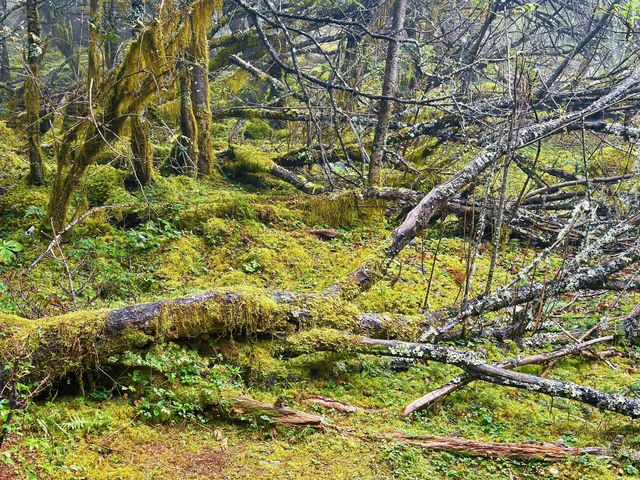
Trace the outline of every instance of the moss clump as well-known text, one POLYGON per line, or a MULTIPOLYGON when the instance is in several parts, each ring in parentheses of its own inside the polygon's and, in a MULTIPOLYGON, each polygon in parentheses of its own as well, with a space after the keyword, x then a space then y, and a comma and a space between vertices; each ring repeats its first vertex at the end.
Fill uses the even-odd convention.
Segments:
POLYGON ((208 245, 213 246, 219 246, 225 243, 233 234, 237 227, 237 223, 233 220, 227 220, 219 218, 212 218, 207 220, 203 227, 203 235, 208 245))
POLYGON ((245 335, 252 335, 260 333, 292 330, 292 326, 288 322, 287 311, 277 304, 273 298, 263 290, 250 287, 235 287, 227 289, 219 289, 206 293, 201 300, 196 302, 170 301, 165 305, 162 320, 162 331, 167 333, 171 338, 179 338, 196 337, 203 334, 220 333, 226 336, 245 335))
POLYGON ((229 163, 225 164, 225 168, 228 172, 237 176, 245 175, 253 173, 268 173, 275 165, 271 156, 252 147, 246 146, 235 146, 231 148, 232 155, 232 159, 229 163))
POLYGON ((127 174, 125 171, 119 170, 109 165, 94 165, 88 169, 85 184, 85 191, 89 207, 104 205, 113 205, 133 202, 133 197, 124 189, 124 181, 127 174))
POLYGON ((173 241, 164 248, 161 256, 162 260, 161 265, 156 271, 156 275, 162 282, 165 289, 174 290, 181 289, 184 285, 189 284, 191 279, 196 275, 201 268, 200 262, 203 255, 204 246, 202 240, 192 235, 184 235, 173 241))
POLYGON ((269 138, 271 135, 272 129, 266 121, 258 119, 254 119, 247 122, 245 126, 244 135, 245 138, 255 140, 260 140, 269 138))
POLYGON ((12 213, 19 216, 23 216, 29 207, 36 207, 40 209, 46 209, 48 200, 48 193, 44 188, 35 187, 27 184, 26 179, 12 184, 7 191, 2 195, 0 195, 0 209, 3 212, 12 213))
POLYGON ((354 192, 345 192, 343 193, 313 198, 306 201, 304 207, 309 215, 309 224, 327 225, 338 228, 341 227, 350 227, 354 225, 358 218, 357 197, 354 192))
POLYGON ((624 175, 633 172, 636 161, 636 156, 630 151, 612 146, 608 146, 598 150, 590 161, 588 168, 590 176, 609 176, 624 175))
POLYGON ((343 332, 338 330, 327 328, 316 328, 311 330, 305 331, 288 337, 283 347, 283 351, 289 355, 301 355, 313 353, 319 351, 331 351, 346 355, 354 352, 355 347, 359 344, 359 338, 351 335, 347 335, 343 332))

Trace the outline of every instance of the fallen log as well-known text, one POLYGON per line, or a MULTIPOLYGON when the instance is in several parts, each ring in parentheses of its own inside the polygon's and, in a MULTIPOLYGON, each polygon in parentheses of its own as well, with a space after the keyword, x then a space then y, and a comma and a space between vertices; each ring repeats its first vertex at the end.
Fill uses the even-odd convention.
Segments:
POLYGON ((326 426, 324 419, 319 416, 292 409, 288 407, 275 404, 271 404, 245 397, 236 397, 231 400, 231 407, 228 413, 233 417, 243 417, 249 415, 267 416, 273 422, 284 426, 321 428, 326 426))
MULTIPOLYGON (((0 315, 0 364, 5 365, 21 364, 19 376, 38 382, 45 378, 55 381, 66 375, 94 368, 109 356, 167 340, 195 338, 201 335, 226 337, 286 334, 316 325, 343 329, 375 335, 390 335, 416 339, 418 319, 394 314, 363 313, 337 296, 296 294, 245 287, 239 287, 232 289, 222 288, 196 295, 120 308, 113 310, 78 311, 59 316, 32 320, 10 315, 0 315)), ((5 381, 12 369, 0 370, 0 380, 5 381)))
MULTIPOLYGON (((577 353, 598 343, 609 342, 614 340, 614 336, 610 335, 578 343, 567 345, 552 351, 526 357, 522 358, 515 358, 496 365, 506 369, 513 369, 521 366, 542 363, 557 359, 577 353)), ((407 405, 401 414, 406 417, 418 411, 426 409, 433 405, 452 393, 461 389, 475 380, 474 376, 464 376, 466 377, 457 378, 437 389, 423 396, 407 405)))
POLYGON ((519 372, 512 371, 498 365, 490 364, 473 352, 432 344, 407 342, 395 340, 382 340, 348 334, 336 331, 315 329, 289 337, 283 346, 283 352, 288 355, 298 355, 321 351, 331 351, 345 353, 359 353, 436 361, 442 363, 457 366, 476 379, 499 385, 513 387, 577 401, 605 410, 616 412, 634 418, 640 418, 640 398, 627 398, 620 394, 602 392, 593 388, 573 383, 549 379, 519 372))
POLYGON ((564 460, 568 458, 589 455, 601 458, 612 458, 612 452, 610 448, 596 447, 571 447, 550 443, 527 442, 523 443, 500 443, 476 441, 464 438, 435 436, 411 436, 403 434, 396 434, 388 438, 393 441, 398 441, 423 448, 429 451, 447 452, 476 457, 495 458, 505 458, 521 460, 532 460, 552 462, 564 460))

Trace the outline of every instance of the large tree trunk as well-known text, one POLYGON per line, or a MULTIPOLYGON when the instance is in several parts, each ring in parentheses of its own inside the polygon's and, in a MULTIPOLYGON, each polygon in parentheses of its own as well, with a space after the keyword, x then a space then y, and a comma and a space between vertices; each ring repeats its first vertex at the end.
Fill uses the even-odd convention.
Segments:
POLYGON ((407 5, 407 0, 396 0, 393 12, 392 30, 387 52, 382 94, 383 98, 379 102, 378 119, 375 131, 369 168, 368 179, 370 186, 377 186, 380 182, 381 165, 392 113, 393 103, 391 97, 395 97, 397 89, 400 41, 404 27, 407 5))
POLYGON ((334 328, 342 328, 371 335, 399 335, 404 338, 414 338, 415 326, 418 320, 390 314, 366 314, 335 296, 295 294, 240 287, 234 289, 218 289, 203 294, 121 308, 115 310, 79 311, 51 318, 28 320, 18 317, 0 315, 0 363, 8 364, 28 356, 30 368, 28 375, 36 382, 46 378, 53 380, 65 375, 94 367, 108 356, 168 339, 196 338, 200 335, 245 336, 287 334, 305 326, 318 325, 334 328))
POLYGON ((40 22, 36 0, 27 0, 25 5, 27 25, 27 36, 25 56, 26 75, 25 84, 25 97, 28 145, 30 168, 29 181, 34 185, 41 185, 44 177, 40 135, 40 114, 41 96, 39 82, 40 65, 42 54, 42 48, 40 36, 40 22))
POLYGON ((456 366, 466 371, 472 378, 578 401, 635 418, 640 417, 640 399, 629 399, 617 394, 604 393, 589 387, 539 377, 509 370, 510 365, 491 365, 473 352, 427 343, 414 343, 398 340, 383 340, 346 333, 341 330, 385 337, 416 338, 416 320, 396 315, 363 313, 337 296, 296 294, 267 291, 254 288, 216 289, 199 295, 121 308, 115 310, 79 311, 55 317, 33 320, 0 314, 0 363, 9 367, 0 372, 0 380, 9 381, 8 377, 17 375, 22 381, 49 382, 99 366, 106 358, 123 352, 142 348, 156 342, 194 338, 204 335, 249 337, 261 335, 288 336, 278 347, 279 352, 292 356, 322 351, 329 351, 344 354, 362 353, 431 360, 456 366), (308 327, 315 327, 308 331, 298 332, 308 327))

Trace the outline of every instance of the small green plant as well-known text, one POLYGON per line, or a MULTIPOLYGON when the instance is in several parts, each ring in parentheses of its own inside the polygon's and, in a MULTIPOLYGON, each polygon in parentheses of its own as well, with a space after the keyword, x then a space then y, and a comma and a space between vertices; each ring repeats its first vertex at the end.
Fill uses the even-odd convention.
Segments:
POLYGON ((18 242, 9 240, 9 241, 4 240, 0 239, 0 264, 10 265, 16 258, 20 252, 22 252, 24 248, 22 244, 18 242))
POLYGON ((34 217, 39 219, 43 219, 46 215, 46 211, 42 208, 34 205, 30 205, 25 211, 24 216, 26 218, 34 217))
POLYGON ((260 263, 255 259, 251 259, 251 260, 243 264, 243 269, 246 273, 250 274, 255 273, 261 270, 262 267, 260 263))
MULTIPOLYGON (((202 357, 195 351, 175 346, 160 346, 143 354, 131 352, 108 359, 113 363, 123 364, 133 369, 119 383, 118 388, 130 397, 143 418, 155 422, 190 421, 194 420, 203 423, 208 420, 205 414, 208 405, 221 402, 221 391, 241 386, 240 372, 237 368, 216 362, 209 358, 202 357)), ((98 392, 98 397, 91 395, 97 400, 101 400, 102 394, 98 392)))
POLYGON ((163 241, 171 240, 179 238, 183 235, 182 231, 175 228, 175 226, 166 220, 160 220, 158 221, 150 221, 143 224, 137 229, 132 229, 127 232, 127 238, 130 245, 137 250, 147 250, 159 247, 163 241))

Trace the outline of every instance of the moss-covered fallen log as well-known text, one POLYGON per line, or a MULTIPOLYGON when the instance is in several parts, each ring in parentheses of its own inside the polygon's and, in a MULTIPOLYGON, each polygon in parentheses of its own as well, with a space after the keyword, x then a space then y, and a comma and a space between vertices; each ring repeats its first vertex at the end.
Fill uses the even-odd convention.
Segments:
MULTIPOLYGON (((376 335, 413 338, 417 335, 417 319, 397 315, 364 313, 337 296, 296 294, 245 287, 216 289, 202 294, 120 308, 113 310, 78 311, 54 317, 31 320, 9 315, 0 315, 0 360, 4 366, 20 364, 20 376, 33 381, 52 380, 94 368, 110 356, 168 340, 195 338, 204 335, 224 337, 288 334, 303 328, 322 326, 376 335)), ((0 376, 5 379, 11 369, 5 369, 0 376)))

